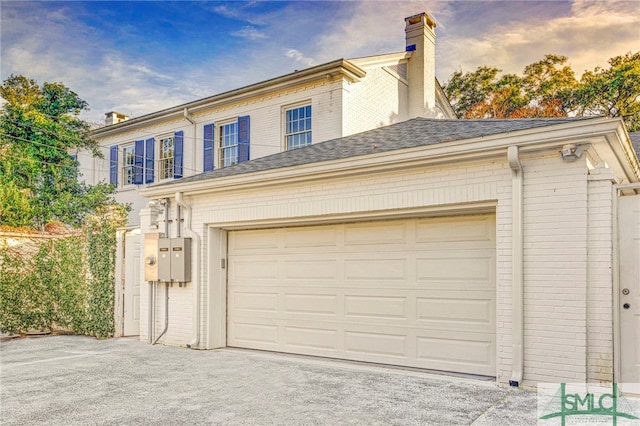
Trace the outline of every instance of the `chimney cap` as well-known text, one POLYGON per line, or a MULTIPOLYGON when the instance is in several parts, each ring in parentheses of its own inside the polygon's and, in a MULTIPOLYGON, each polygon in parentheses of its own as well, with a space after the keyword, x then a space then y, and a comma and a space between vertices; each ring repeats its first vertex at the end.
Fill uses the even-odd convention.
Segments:
POLYGON ((406 25, 407 27, 422 23, 423 23, 433 30, 436 26, 435 20, 431 17, 425 12, 423 12, 418 14, 405 18, 406 25))

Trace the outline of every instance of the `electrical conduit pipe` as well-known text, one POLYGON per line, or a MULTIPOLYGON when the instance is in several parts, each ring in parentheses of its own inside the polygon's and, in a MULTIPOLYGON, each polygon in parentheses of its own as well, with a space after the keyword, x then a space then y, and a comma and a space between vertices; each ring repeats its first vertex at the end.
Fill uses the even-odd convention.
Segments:
POLYGON ((524 331, 524 283, 523 262, 524 250, 523 227, 523 171, 519 156, 518 146, 509 146, 507 152, 508 162, 512 172, 512 343, 512 372, 509 385, 517 388, 522 384, 524 365, 523 339, 524 331))
POLYGON ((200 282, 200 236, 191 229, 192 211, 191 206, 184 201, 182 192, 176 192, 175 197, 177 204, 184 209, 184 226, 183 228, 185 236, 192 238, 195 245, 194 249, 195 255, 195 270, 192 275, 193 293, 193 338, 187 345, 188 349, 198 347, 200 340, 200 317, 201 311, 200 282))

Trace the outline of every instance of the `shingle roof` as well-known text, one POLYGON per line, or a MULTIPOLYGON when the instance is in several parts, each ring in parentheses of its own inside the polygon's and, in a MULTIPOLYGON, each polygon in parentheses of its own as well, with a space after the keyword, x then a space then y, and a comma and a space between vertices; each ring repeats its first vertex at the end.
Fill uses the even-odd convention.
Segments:
POLYGON ((513 119, 451 120, 419 118, 356 134, 311 145, 306 147, 279 153, 220 169, 152 186, 161 186, 199 181, 249 173, 290 167, 313 163, 354 157, 376 153, 474 138, 589 119, 592 117, 567 118, 513 119))
POLYGON ((640 159, 640 132, 631 132, 630 134, 629 132, 631 142, 634 149, 638 158, 640 159))

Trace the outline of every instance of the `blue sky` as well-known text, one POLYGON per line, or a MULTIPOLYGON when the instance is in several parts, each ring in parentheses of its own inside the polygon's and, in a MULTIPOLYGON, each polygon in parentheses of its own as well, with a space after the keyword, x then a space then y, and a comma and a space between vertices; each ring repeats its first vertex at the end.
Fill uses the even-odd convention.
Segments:
POLYGON ((425 11, 435 18, 437 25, 437 74, 441 83, 446 82, 455 70, 471 71, 482 64, 496 66, 507 72, 521 73, 525 65, 539 60, 547 53, 565 54, 576 72, 604 65, 609 57, 640 50, 640 4, 637 0, 623 1, 406 1, 398 2, 376 1, 254 1, 248 2, 174 1, 114 1, 0 1, 0 76, 3 80, 11 74, 21 74, 39 81, 62 81, 89 103, 91 110, 82 117, 92 121, 102 121, 105 112, 114 110, 138 116, 340 58, 352 58, 404 50, 404 17, 425 11))

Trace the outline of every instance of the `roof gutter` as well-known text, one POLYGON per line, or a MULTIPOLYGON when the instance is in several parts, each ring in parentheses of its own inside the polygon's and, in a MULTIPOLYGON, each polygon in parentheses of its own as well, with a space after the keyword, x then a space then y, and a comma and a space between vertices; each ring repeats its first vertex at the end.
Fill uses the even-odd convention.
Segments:
POLYGON ((243 100, 252 97, 266 94, 289 87, 301 84, 321 78, 325 78, 327 74, 339 73, 352 81, 357 81, 367 74, 364 70, 347 60, 341 59, 291 73, 250 85, 166 109, 108 126, 97 129, 91 132, 91 137, 105 137, 125 130, 129 130, 173 118, 183 117, 184 110, 188 109, 191 113, 196 113, 200 110, 243 100))
POLYGON ((522 384, 524 366, 524 351, 523 347, 524 333, 524 274, 523 270, 524 258, 523 215, 523 169, 519 157, 519 146, 509 146, 507 153, 508 163, 512 171, 512 257, 511 261, 512 265, 512 370, 509 386, 518 387, 522 384))
POLYGON ((142 195, 149 198, 158 198, 179 191, 192 195, 222 191, 255 188, 283 183, 302 182, 312 179, 338 174, 342 176, 385 171, 415 166, 420 168, 426 164, 439 164, 448 162, 502 156, 505 149, 516 141, 521 152, 531 152, 545 149, 560 148, 567 142, 582 139, 586 141, 615 131, 617 124, 609 119, 603 120, 594 119, 576 123, 554 125, 552 129, 548 127, 529 129, 474 138, 413 147, 345 158, 246 173, 195 181, 189 179, 149 186, 141 190, 142 195))

